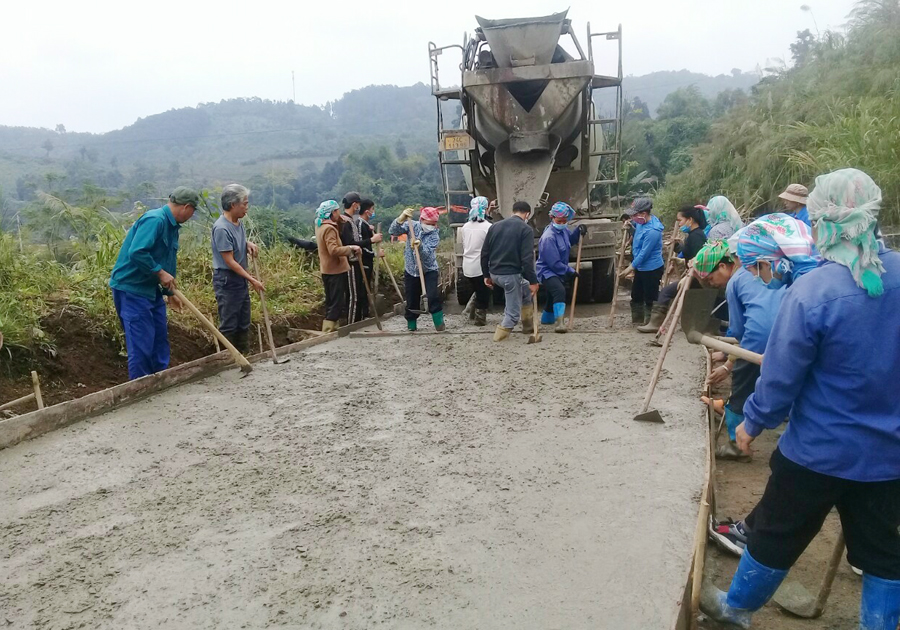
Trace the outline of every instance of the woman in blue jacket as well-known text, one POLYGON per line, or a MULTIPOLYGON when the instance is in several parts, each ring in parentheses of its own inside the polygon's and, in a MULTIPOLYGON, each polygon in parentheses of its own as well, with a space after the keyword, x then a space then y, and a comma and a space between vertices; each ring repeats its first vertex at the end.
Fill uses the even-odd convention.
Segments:
MULTIPOLYGON (((783 298, 766 350, 759 381, 744 406, 744 422, 735 430, 738 447, 749 453, 751 443, 763 430, 779 428, 788 413, 790 420, 769 463, 772 471, 763 496, 754 510, 754 524, 728 593, 705 586, 700 606, 711 618, 748 628, 752 614, 771 598, 793 564, 818 532, 829 512, 835 507, 840 516, 850 564, 863 570, 859 630, 896 630, 900 616, 900 400, 895 385, 900 369, 900 255, 887 249, 879 237, 877 218, 881 203, 881 191, 868 175, 855 169, 844 169, 818 177, 807 204, 815 232, 815 244, 825 262, 793 281, 783 298)), ((750 268, 768 287, 794 269, 775 260, 750 268)))
POLYGON ((653 305, 659 294, 659 286, 665 268, 662 253, 662 239, 664 227, 661 221, 652 214, 652 200, 645 197, 636 199, 632 205, 626 212, 630 222, 634 227, 634 234, 632 244, 632 263, 619 275, 626 276, 633 270, 634 274, 631 299, 632 325, 641 326, 648 322, 653 305))
POLYGON ((566 294, 565 285, 566 280, 577 275, 577 271, 569 266, 570 250, 572 245, 576 244, 587 230, 582 226, 570 231, 567 224, 575 215, 574 210, 565 202, 557 202, 552 207, 549 213, 551 221, 542 234, 538 247, 538 258, 536 266, 537 277, 546 294, 546 302, 541 318, 541 324, 556 324, 555 333, 567 333, 564 318, 566 306, 565 301, 566 294))

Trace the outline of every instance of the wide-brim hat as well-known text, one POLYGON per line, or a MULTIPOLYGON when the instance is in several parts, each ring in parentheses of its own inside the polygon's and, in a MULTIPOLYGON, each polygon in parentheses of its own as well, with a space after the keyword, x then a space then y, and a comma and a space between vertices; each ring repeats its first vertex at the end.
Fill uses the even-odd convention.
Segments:
POLYGON ((799 184, 790 184, 778 197, 781 199, 798 203, 805 204, 807 203, 808 193, 808 188, 799 184))

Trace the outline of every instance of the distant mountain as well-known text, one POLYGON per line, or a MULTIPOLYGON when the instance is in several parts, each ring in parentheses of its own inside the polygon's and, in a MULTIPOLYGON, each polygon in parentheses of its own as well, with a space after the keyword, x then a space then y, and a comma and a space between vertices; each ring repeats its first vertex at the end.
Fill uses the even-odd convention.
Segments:
MULTIPOLYGON (((402 153, 432 156, 436 149, 435 103, 428 86, 421 83, 410 86, 371 86, 346 93, 341 99, 321 106, 308 106, 250 98, 229 100, 173 110, 143 118, 123 129, 101 134, 68 133, 61 127, 56 130, 0 126, 0 187, 10 200, 27 200, 36 188, 80 188, 88 182, 111 190, 132 191, 141 186, 164 190, 178 183, 205 186, 262 175, 272 181, 323 167, 358 146, 386 145, 402 153)), ((713 96, 724 89, 748 89, 758 81, 756 75, 738 72, 712 77, 687 71, 661 72, 624 79, 625 97, 640 97, 654 113, 667 94, 686 85, 696 85, 704 95, 713 96)), ((614 101, 600 103, 604 109, 614 101)))

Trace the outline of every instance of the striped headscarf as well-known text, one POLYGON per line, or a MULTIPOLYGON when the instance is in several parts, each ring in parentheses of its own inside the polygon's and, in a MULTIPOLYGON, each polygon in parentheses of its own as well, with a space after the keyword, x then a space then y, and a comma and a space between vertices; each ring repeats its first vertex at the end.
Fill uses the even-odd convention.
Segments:
POLYGON ((814 254, 814 249, 812 237, 806 224, 782 213, 775 213, 759 218, 735 234, 737 255, 745 268, 753 267, 760 261, 769 261, 773 270, 783 276, 790 273, 794 280, 817 266, 818 261, 814 254))
POLYGON ((708 235, 708 239, 727 239, 743 227, 743 223, 737 211, 731 202, 726 197, 719 195, 711 198, 708 202, 706 207, 708 211, 707 218, 710 228, 708 235))
POLYGON ((468 221, 481 221, 485 219, 486 210, 489 208, 489 202, 487 198, 483 196, 479 196, 472 199, 470 203, 470 210, 468 216, 468 221))
POLYGON ((555 218, 565 218, 570 221, 575 215, 574 209, 568 204, 564 202, 555 202, 549 212, 549 216, 555 218))
POLYGON ((730 257, 729 244, 723 240, 712 240, 706 242, 702 248, 697 253, 692 261, 696 276, 702 280, 715 270, 723 258, 730 257))
POLYGON ((816 244, 823 257, 849 268, 857 285, 867 291, 870 298, 883 295, 883 284, 881 276, 885 270, 878 255, 879 245, 876 235, 877 218, 882 200, 881 190, 867 174, 857 169, 847 168, 817 177, 814 188, 809 195, 807 205, 810 218, 816 228, 816 244))
POLYGON ((320 227, 325 220, 329 219, 332 213, 340 208, 339 204, 333 200, 327 200, 320 204, 316 211, 315 226, 320 227))

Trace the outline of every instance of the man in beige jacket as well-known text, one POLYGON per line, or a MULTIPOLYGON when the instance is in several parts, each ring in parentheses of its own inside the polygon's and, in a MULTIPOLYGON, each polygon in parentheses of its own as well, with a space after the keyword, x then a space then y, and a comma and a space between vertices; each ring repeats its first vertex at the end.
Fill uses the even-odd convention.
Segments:
POLYGON ((345 293, 348 289, 350 265, 347 259, 351 254, 361 256, 361 247, 353 245, 348 246, 342 245, 339 225, 342 221, 339 204, 332 199, 321 203, 316 212, 316 239, 325 295, 325 317, 321 330, 326 333, 336 331, 338 327, 338 320, 344 307, 345 293))

